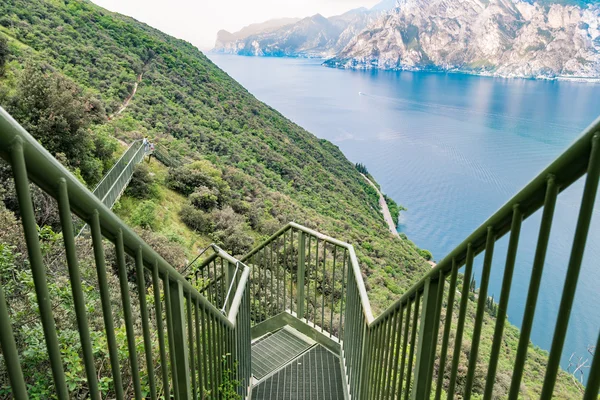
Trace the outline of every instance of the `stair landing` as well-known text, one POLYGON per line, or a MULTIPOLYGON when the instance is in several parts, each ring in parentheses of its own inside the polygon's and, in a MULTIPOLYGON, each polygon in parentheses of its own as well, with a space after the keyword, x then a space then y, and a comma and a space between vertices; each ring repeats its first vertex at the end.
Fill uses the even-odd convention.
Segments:
POLYGON ((252 372, 256 383, 252 390, 252 400, 258 400, 344 400, 344 388, 340 360, 337 355, 288 326, 278 331, 262 338, 253 343, 252 350, 252 372))

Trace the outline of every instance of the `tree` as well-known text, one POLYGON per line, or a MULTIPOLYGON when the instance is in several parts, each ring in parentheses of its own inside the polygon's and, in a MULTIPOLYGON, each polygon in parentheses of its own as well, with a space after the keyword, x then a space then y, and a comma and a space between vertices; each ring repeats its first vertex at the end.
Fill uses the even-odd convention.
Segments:
POLYGON ((93 137, 88 129, 91 124, 104 121, 105 115, 104 108, 100 102, 86 93, 71 81, 60 75, 45 71, 44 67, 36 65, 26 67, 20 77, 16 92, 8 99, 4 105, 10 114, 52 154, 56 156, 62 154, 67 165, 73 169, 79 169, 82 177, 89 184, 97 182, 102 177, 103 167, 103 160, 99 159, 94 156, 95 145, 93 137))
POLYGON ((128 195, 140 199, 148 199, 154 196, 156 192, 154 184, 154 179, 151 175, 148 167, 144 162, 136 166, 130 182, 125 192, 128 195))
POLYGON ((229 206, 221 210, 216 210, 212 212, 215 230, 212 234, 213 239, 227 251, 234 255, 238 254, 242 254, 250 250, 254 242, 253 238, 246 234, 247 225, 245 217, 235 213, 233 209, 229 206))
POLYGON ((8 44, 7 40, 1 37, 0 38, 0 75, 3 75, 6 62, 8 61, 9 51, 8 44))

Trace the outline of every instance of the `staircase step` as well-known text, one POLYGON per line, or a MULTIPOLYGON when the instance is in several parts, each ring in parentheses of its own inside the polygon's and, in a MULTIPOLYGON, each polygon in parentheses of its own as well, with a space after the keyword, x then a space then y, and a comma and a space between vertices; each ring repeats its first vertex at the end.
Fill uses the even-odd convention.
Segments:
POLYGON ((316 345, 306 352, 267 378, 260 382, 252 390, 252 400, 341 400, 345 399, 343 380, 339 358, 321 345, 316 345))
POLYGON ((260 380, 297 357, 315 345, 315 342, 288 327, 284 328, 257 341, 252 346, 252 373, 256 380, 260 380))

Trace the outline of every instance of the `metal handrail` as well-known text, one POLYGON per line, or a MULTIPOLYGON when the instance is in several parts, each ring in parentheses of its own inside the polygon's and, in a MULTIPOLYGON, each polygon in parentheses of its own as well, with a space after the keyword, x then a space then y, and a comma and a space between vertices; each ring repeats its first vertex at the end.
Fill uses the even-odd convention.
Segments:
POLYGON ((347 243, 323 234, 319 232, 303 226, 294 222, 289 222, 270 237, 250 252, 243 256, 239 261, 244 262, 283 234, 292 228, 337 246, 344 248, 348 250, 353 273, 358 285, 358 287, 362 309, 366 322, 370 324, 374 319, 371 308, 366 289, 363 282, 362 275, 353 246, 347 243))
MULTIPOLYGON (((250 339, 250 319, 239 317, 240 306, 248 307, 247 269, 242 273, 228 317, 224 316, 212 303, 203 296, 177 271, 125 224, 98 198, 83 185, 64 167, 56 160, 4 110, 0 107, 0 156, 10 163, 13 170, 24 230, 50 363, 58 399, 69 398, 50 302, 33 208, 29 191, 29 181, 33 183, 58 201, 71 283, 82 346, 90 398, 99 399, 99 394, 79 274, 71 217, 72 212, 90 224, 106 330, 108 340, 116 397, 123 398, 123 386, 121 382, 106 276, 102 237, 115 244, 133 385, 136 398, 141 398, 141 388, 125 260, 126 253, 135 259, 148 378, 152 399, 156 396, 145 289, 144 268, 151 273, 159 315, 161 298, 159 280, 163 282, 169 339, 169 353, 171 360, 174 392, 184 397, 191 396, 189 383, 208 368, 213 375, 210 383, 215 394, 222 379, 221 355, 224 351, 249 353, 250 339), (210 367, 204 366, 200 372, 200 359, 196 369, 189 369, 188 358, 194 366, 194 351, 188 351, 185 336, 185 302, 187 302, 188 338, 193 337, 194 327, 192 321, 196 320, 196 339, 201 341, 198 325, 198 314, 214 329, 209 335, 215 343, 210 367), (196 315, 192 317, 192 307, 196 315)), ((28 397, 2 289, 0 284, 0 339, 14 397, 23 400, 28 397)), ((157 318, 163 376, 165 396, 169 397, 168 376, 165 357, 166 351, 161 318, 157 318)), ((249 357, 237 369, 246 385, 237 391, 243 395, 247 394, 250 370, 249 357)), ((218 256, 232 262, 238 262, 219 248, 218 256)), ((194 382, 194 397, 198 388, 194 382)))
MULTIPOLYGON (((456 298, 458 269, 466 265, 460 300, 456 337, 457 343, 461 343, 465 322, 474 257, 485 251, 484 268, 473 331, 474 337, 465 387, 465 397, 469 398, 473 381, 486 302, 494 243, 510 232, 509 248, 484 398, 491 398, 496 370, 519 237, 521 222, 543 207, 544 209, 532 279, 514 371, 509 398, 514 399, 518 396, 541 275, 550 227, 557 196, 587 173, 587 178, 559 314, 541 398, 550 398, 554 386, 583 254, 600 174, 600 117, 560 156, 470 235, 378 317, 374 319, 353 246, 292 222, 287 224, 240 260, 272 272, 270 278, 258 271, 258 280, 262 286, 270 279, 273 287, 273 273, 278 284, 282 273, 284 282, 288 274, 273 265, 273 252, 276 260, 287 257, 279 242, 293 244, 293 232, 297 231, 348 250, 352 272, 342 284, 347 294, 341 301, 350 328, 343 328, 342 345, 342 358, 349 380, 348 385, 351 396, 365 399, 385 397, 403 393, 406 398, 429 398, 431 390, 435 389, 435 399, 440 399, 444 380, 444 372, 438 372, 437 382, 432 382, 433 363, 436 356, 438 333, 442 329, 443 341, 440 354, 442 369, 446 360, 452 323, 452 305, 456 298), (446 322, 441 326, 440 317, 444 299, 444 283, 450 277, 446 322), (357 321, 351 308, 358 306, 364 322, 357 321), (292 238, 286 239, 287 231, 292 231, 292 238), (352 328, 353 335, 345 335, 352 328), (415 355, 414 376, 412 367, 415 355)), ((302 254, 298 256, 297 297, 298 318, 303 318, 304 285, 305 243, 299 240, 295 247, 302 254)), ((452 399, 455 392, 461 346, 455 344, 448 395, 452 399)), ((593 396, 598 390, 598 380, 592 376, 585 391, 593 396)), ((600 361, 595 361, 590 372, 598 374, 600 361)), ((284 304, 290 303, 289 312, 295 300, 284 298, 284 304)), ((276 296, 277 304, 276 311, 281 310, 276 296)), ((262 311, 268 304, 256 308, 262 311)), ((325 328, 321 315, 321 330, 325 328)), ((272 292, 267 300, 272 302, 272 292)), ((289 292, 292 298, 293 284, 289 292)))

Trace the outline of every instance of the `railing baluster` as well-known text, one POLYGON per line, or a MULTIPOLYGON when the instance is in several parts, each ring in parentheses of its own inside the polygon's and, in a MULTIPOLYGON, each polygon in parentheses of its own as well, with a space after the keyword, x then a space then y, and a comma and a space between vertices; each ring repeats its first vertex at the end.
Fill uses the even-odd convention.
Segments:
POLYGON ((34 211, 29 185, 23 149, 23 143, 21 138, 17 137, 12 146, 11 152, 12 158, 12 168, 14 176, 14 181, 28 253, 39 309, 40 316, 49 357, 52 373, 58 399, 69 399, 57 335, 47 283, 34 211))
POLYGON ((518 398, 522 376, 528 348, 542 275, 555 207, 559 189, 553 176, 548 176, 546 193, 542 218, 536 251, 532 269, 531 277, 519 339, 511 384, 509 392, 509 399, 514 400, 518 398))
POLYGON ((410 299, 407 299, 406 308, 407 309, 406 318, 404 322, 404 328, 402 349, 401 362, 399 381, 399 387, 397 392, 398 394, 397 398, 400 399, 402 395, 403 391, 404 381, 404 375, 406 363, 406 356, 408 344, 408 337, 409 327, 411 315, 411 304, 410 299))
POLYGON ((389 396, 390 383, 392 379, 393 368, 391 366, 393 362, 393 355, 395 344, 396 331, 393 329, 396 329, 399 316, 400 316, 400 308, 396 308, 388 324, 389 326, 388 335, 386 340, 387 348, 387 354, 385 366, 385 373, 387 370, 387 374, 384 380, 385 387, 383 389, 382 394, 383 398, 388 398, 389 396))
POLYGON ((198 393, 200 398, 203 398, 205 380, 203 375, 206 368, 206 364, 202 361, 201 344, 202 339, 201 337, 199 309, 199 301, 197 297, 193 303, 194 312, 195 328, 196 350, 197 370, 193 373, 197 374, 198 380, 198 393))
POLYGON ((407 377, 405 389, 405 399, 409 400, 409 395, 411 387, 411 383, 412 369, 416 340, 420 309, 421 293, 417 292, 415 295, 415 301, 414 299, 415 308, 413 314, 413 320, 411 328, 411 340, 408 362, 407 377))
POLYGON ((138 400, 142 399, 141 391, 141 387, 136 349, 135 334, 133 327, 133 320, 129 292, 129 287, 127 279, 127 269, 125 261, 125 255, 123 241, 123 232, 119 230, 116 240, 116 255, 123 311, 125 322, 127 340, 130 364, 135 398, 138 400))
POLYGON ((0 325, 0 346, 6 367, 13 398, 17 400, 28 400, 27 390, 19 360, 19 356, 12 329, 12 325, 7 308, 6 298, 1 284, 0 285, 0 321, 4 321, 0 325))
POLYGON ((323 242, 323 266, 322 270, 321 291, 321 332, 323 332, 325 328, 324 313, 325 309, 324 304, 325 306, 325 295, 326 273, 326 248, 327 242, 323 242))
MULTIPOLYGON (((335 277, 336 269, 337 247, 335 244, 333 247, 333 261, 332 284, 331 294, 330 299, 331 297, 330 313, 329 336, 331 338, 333 334, 333 322, 335 303, 335 293, 336 275, 335 277)), ((339 335, 339 329, 337 334, 339 335)))
POLYGON ((140 302, 140 310, 143 334, 144 345, 148 378, 148 382, 150 389, 150 395, 152 399, 156 399, 156 389, 154 373, 154 366, 152 354, 152 344, 149 327, 149 319, 146 298, 146 287, 144 274, 143 257, 141 245, 137 251, 135 260, 137 281, 139 302, 140 302))
MULTIPOLYGON (((574 238, 560 305, 554 334, 542 390, 541 398, 551 398, 554 388, 570 317, 582 263, 596 198, 600 176, 600 133, 596 133, 592 139, 592 147, 589 160, 588 171, 584 189, 574 238)), ((600 351, 597 347, 596 352, 600 351)))
POLYGON ((276 262, 275 271, 276 269, 276 274, 275 274, 277 282, 276 306, 276 310, 275 314, 279 314, 281 312, 280 303, 280 287, 281 283, 280 272, 282 269, 280 261, 280 248, 279 243, 281 238, 278 238, 277 243, 276 262))
POLYGON ((190 388, 188 352, 186 343, 184 307, 185 307, 185 297, 181 281, 172 281, 167 288, 170 293, 171 310, 173 329, 174 348, 176 363, 174 367, 176 369, 177 383, 179 398, 185 400, 190 398, 190 388))
POLYGON ((165 399, 169 399, 170 398, 168 365, 167 364, 166 349, 164 337, 164 331, 162 311, 162 304, 160 290, 158 267, 158 263, 154 262, 152 270, 152 278, 154 297, 155 316, 158 334, 159 347, 163 385, 163 391, 165 399))
POLYGON ((429 398, 431 389, 433 368, 437 346, 439 326, 445 279, 443 272, 441 270, 437 279, 430 278, 425 284, 423 296, 423 300, 421 322, 419 329, 419 340, 416 359, 417 361, 415 368, 415 383, 413 387, 412 396, 414 400, 429 398))
POLYGON ((484 394, 484 399, 491 399, 493 395, 493 389, 495 382, 496 371, 499 353, 501 348, 504 326, 506 320, 507 310, 518 246, 523 217, 518 205, 513 207, 513 214, 511 226, 511 230, 501 291, 501 294, 496 317, 496 322, 491 350, 485 389, 484 394))
POLYGON ((313 308, 314 312, 313 317, 313 324, 316 329, 317 327, 317 310, 318 304, 317 300, 318 290, 318 282, 319 276, 318 278, 319 266, 319 238, 317 237, 316 243, 315 260, 314 277, 313 281, 314 285, 314 299, 313 308))
POLYGON ((92 346, 89 329, 85 303, 85 299, 83 293, 74 237, 72 217, 70 208, 67 182, 63 177, 58 184, 58 202, 59 214, 61 225, 72 293, 78 329, 79 333, 90 397, 93 399, 100 400, 100 395, 98 389, 98 384, 94 362, 92 346))
POLYGON ((447 398, 452 399, 454 398, 458 368, 461 353, 463 332, 466 315, 473 265, 474 253, 473 248, 471 243, 468 243, 467 250, 465 272, 463 276, 463 285, 460 302, 456 333, 454 341, 454 347, 451 372, 449 386, 447 394, 447 398))
POLYGON ((496 238, 493 228, 490 226, 487 231, 487 235, 485 252, 481 283, 478 295, 478 302, 476 312, 475 323, 472 336, 470 356, 467 373, 464 395, 464 400, 470 400, 475 371, 477 362, 480 338, 487 298, 487 293, 493 257, 494 246, 496 238))
POLYGON ((399 305, 398 319, 395 328, 395 332, 396 338, 394 348, 393 347, 394 356, 392 372, 393 374, 390 387, 390 396, 392 399, 396 398, 396 387, 398 379, 399 371, 399 364, 401 352, 402 342, 402 333, 405 305, 399 305))
POLYGON ((298 250, 299 252, 297 270, 297 315, 299 319, 304 318, 304 296, 305 274, 305 236, 303 231, 299 231, 298 236, 298 250))
POLYGON ((198 389, 196 381, 196 370, 194 348, 194 332, 193 334, 194 325, 192 319, 192 300, 191 293, 187 293, 186 309, 187 313, 187 331, 188 341, 190 374, 191 378, 192 386, 192 398, 197 400, 198 394, 198 389))
POLYGON ((123 399, 124 397, 116 339, 112 311, 111 300, 107 278, 106 270, 104 249, 101 235, 99 214, 97 210, 93 211, 91 219, 91 225, 92 241, 99 289, 108 348, 115 393, 117 399, 123 399))
POLYGON ((449 337, 452 324, 452 319, 456 289, 458 271, 458 267, 455 259, 452 259, 452 266, 447 305, 446 310, 444 329, 441 348, 440 361, 437 380, 436 391, 434 399, 439 400, 441 399, 442 389, 445 371, 445 367, 447 356, 449 337))
MULTIPOLYGON (((344 325, 344 320, 343 318, 344 314, 345 302, 344 291, 346 286, 349 279, 349 276, 346 275, 346 262, 348 257, 346 248, 344 248, 343 260, 342 273, 342 289, 341 296, 340 315, 339 332, 338 336, 341 338, 343 337, 344 325)), ((352 274, 351 273, 351 268, 349 265, 348 271, 348 275, 352 274)))
POLYGON ((305 312, 306 320, 307 322, 311 321, 310 299, 311 265, 311 255, 312 239, 312 235, 308 235, 308 240, 307 249, 308 247, 306 262, 306 278, 307 276, 306 285, 306 290, 305 301, 306 299, 305 312))
POLYGON ((176 369, 177 362, 175 348, 175 344, 173 320, 173 310, 171 298, 170 281, 169 272, 164 276, 163 284, 165 299, 165 307, 167 323, 167 330, 169 346, 169 351, 171 375, 174 395, 177 400, 179 397, 179 391, 177 375, 177 367, 176 369))

